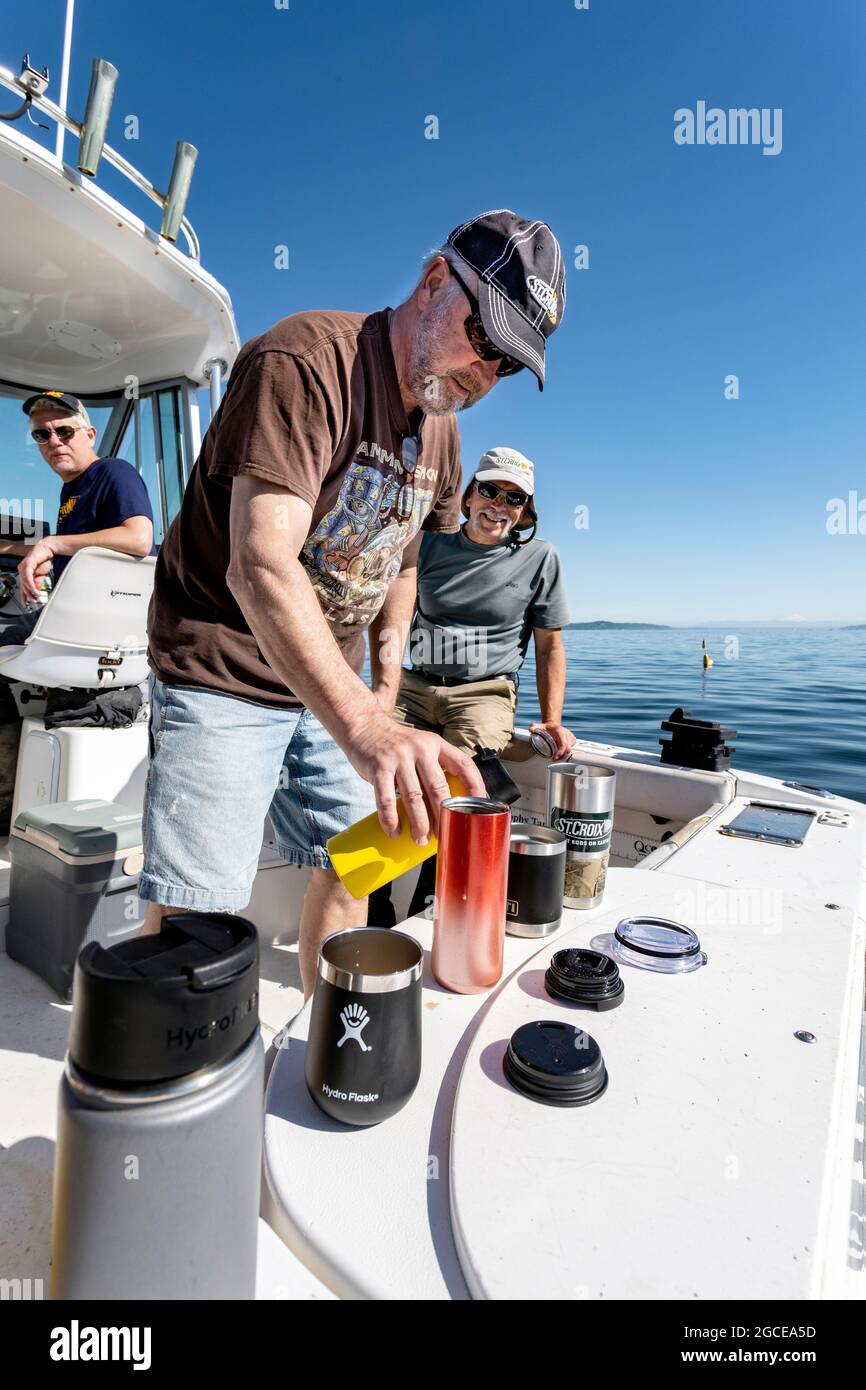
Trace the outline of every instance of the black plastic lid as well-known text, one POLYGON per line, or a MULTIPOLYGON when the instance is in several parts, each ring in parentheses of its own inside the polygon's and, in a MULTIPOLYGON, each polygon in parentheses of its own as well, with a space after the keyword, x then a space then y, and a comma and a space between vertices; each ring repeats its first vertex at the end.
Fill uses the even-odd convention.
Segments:
POLYGON ((516 1089, 526 1095, 552 1105, 575 1106, 587 1104, 601 1096, 608 1086, 608 1076, 598 1044, 590 1035, 568 1024, 553 1020, 541 1020, 522 1025, 512 1036, 503 1060, 503 1067, 506 1077, 516 1089))
POLYGON ((75 969, 69 1055, 76 1068, 88 1078, 113 1085, 144 1085, 181 1077, 227 1061, 243 1047, 258 1028, 259 951, 256 928, 248 920, 234 915, 188 913, 165 916, 160 934, 137 937, 107 949, 93 942, 80 952, 75 969))
POLYGON ((617 964, 611 957, 590 949, 568 948, 554 953, 545 976, 545 986, 549 994, 602 1011, 617 1007, 623 1001, 624 985, 617 964))

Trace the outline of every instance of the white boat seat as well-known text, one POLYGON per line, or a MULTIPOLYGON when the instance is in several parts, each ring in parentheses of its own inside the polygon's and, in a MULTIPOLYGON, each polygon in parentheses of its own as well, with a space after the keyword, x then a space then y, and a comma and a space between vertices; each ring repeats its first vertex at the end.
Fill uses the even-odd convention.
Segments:
POLYGON ((137 685, 148 677, 146 624, 149 601, 152 592, 155 563, 154 557, 135 558, 101 547, 88 547, 74 554, 45 605, 34 630, 21 646, 0 647, 0 676, 38 686, 100 689, 137 685))

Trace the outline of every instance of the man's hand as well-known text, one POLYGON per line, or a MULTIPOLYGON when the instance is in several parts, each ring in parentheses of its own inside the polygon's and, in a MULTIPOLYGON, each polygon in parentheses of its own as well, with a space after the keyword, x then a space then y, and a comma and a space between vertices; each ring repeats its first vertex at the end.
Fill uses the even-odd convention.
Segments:
POLYGON ((26 556, 18 567, 19 588, 22 603, 35 603, 40 595, 42 579, 50 572, 55 552, 52 546, 52 538, 47 537, 40 540, 30 547, 26 556))
POLYGON ((407 812, 411 834, 417 844, 426 844, 431 831, 438 835, 440 801, 452 795, 444 773, 456 774, 465 785, 467 794, 485 797, 487 793, 481 775, 469 754, 447 743, 439 735, 415 729, 382 716, 369 721, 361 731, 343 745, 352 764, 360 774, 373 785, 380 822, 387 835, 396 836, 400 829, 395 793, 396 789, 407 812))
POLYGON ((550 721, 529 724, 529 732, 544 731, 556 742, 555 758, 565 758, 576 742, 576 737, 567 727, 557 722, 550 721))

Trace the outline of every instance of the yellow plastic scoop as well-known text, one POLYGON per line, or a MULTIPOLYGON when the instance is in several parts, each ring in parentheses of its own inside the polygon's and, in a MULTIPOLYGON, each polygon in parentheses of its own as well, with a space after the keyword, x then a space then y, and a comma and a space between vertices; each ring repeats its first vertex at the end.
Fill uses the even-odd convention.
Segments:
MULTIPOLYGON (((393 839, 387 836, 381 827, 377 812, 369 815, 327 841, 327 847, 333 867, 349 893, 359 900, 418 865, 438 851, 437 837, 431 831, 426 846, 417 845, 411 835, 406 810, 398 797, 397 806, 401 833, 393 839)), ((445 773, 452 796, 465 796, 467 792, 464 783, 453 774, 445 773)))

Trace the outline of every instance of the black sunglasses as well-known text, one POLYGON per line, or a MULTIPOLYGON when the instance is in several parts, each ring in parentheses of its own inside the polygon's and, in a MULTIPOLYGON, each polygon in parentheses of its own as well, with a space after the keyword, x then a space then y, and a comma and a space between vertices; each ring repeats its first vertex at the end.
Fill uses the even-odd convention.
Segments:
POLYGON ((464 327, 471 345, 476 354, 481 360, 490 361, 501 359, 496 375, 502 377, 515 374, 523 369, 524 364, 502 352, 490 339, 484 329, 477 297, 471 292, 463 279, 449 262, 449 269, 468 299, 472 312, 464 321, 464 327))
POLYGON ((494 483, 484 481, 476 482, 476 488, 480 496, 491 501, 498 499, 501 494, 509 506, 516 507, 522 506, 528 499, 528 495, 519 490, 498 488, 494 483))
POLYGON ((72 426, 62 425, 58 427, 37 427, 31 430, 31 437, 38 443, 47 443, 52 434, 56 434, 57 438, 62 442, 69 442, 76 431, 84 427, 78 425, 72 426))

